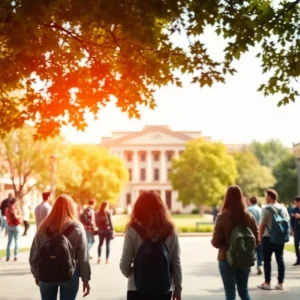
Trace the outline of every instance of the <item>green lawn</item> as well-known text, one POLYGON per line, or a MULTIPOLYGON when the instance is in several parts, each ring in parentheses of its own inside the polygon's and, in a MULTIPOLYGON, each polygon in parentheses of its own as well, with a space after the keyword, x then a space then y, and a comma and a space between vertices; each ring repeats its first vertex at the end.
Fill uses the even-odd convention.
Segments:
MULTIPOLYGON (((186 215, 180 214, 182 215, 172 215, 172 218, 174 223, 176 227, 179 232, 197 232, 196 223, 196 222, 200 222, 204 224, 199 225, 198 230, 198 232, 211 232, 213 231, 213 227, 212 220, 211 216, 206 215, 202 217, 198 215, 186 215)), ((128 216, 126 215, 118 215, 113 218, 114 225, 116 232, 124 232, 126 224, 128 221, 128 216)))
MULTIPOLYGON (((0 257, 2 257, 2 258, 6 256, 6 250, 2 249, 0 249, 0 257)), ((31 250, 28 248, 20 248, 19 250, 20 254, 21 252, 25 252, 31 250)))
POLYGON ((285 250, 292 252, 295 252, 295 249, 293 244, 285 244, 285 250))

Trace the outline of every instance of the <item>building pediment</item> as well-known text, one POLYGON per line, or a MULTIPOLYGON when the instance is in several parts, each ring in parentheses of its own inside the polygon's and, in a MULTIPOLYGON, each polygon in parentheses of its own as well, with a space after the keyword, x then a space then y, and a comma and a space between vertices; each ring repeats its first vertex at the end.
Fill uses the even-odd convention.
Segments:
POLYGON ((134 132, 128 133, 119 138, 115 138, 112 136, 111 138, 107 138, 102 141, 102 144, 106 146, 114 146, 137 145, 173 145, 184 144, 188 141, 192 139, 191 137, 181 132, 172 131, 168 128, 164 126, 148 126, 143 130, 139 132, 134 132))

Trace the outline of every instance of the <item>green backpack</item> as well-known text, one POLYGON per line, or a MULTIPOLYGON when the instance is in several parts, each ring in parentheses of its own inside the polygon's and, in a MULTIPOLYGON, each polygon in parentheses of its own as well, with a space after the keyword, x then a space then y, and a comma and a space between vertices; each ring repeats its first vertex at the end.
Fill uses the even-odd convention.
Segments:
POLYGON ((231 237, 230 246, 226 254, 227 261, 232 267, 237 268, 248 268, 254 265, 256 258, 256 240, 254 235, 250 228, 245 226, 238 225, 232 230, 231 237))

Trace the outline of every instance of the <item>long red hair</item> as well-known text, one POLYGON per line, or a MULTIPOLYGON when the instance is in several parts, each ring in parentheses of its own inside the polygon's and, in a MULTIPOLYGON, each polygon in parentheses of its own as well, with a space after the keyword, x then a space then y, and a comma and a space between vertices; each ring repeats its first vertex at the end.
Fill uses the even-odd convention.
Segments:
POLYGON ((231 218, 235 224, 247 222, 248 218, 247 219, 248 214, 246 210, 246 204, 244 200, 242 192, 239 186, 235 185, 231 185, 227 190, 221 212, 226 212, 230 214, 231 218))
POLYGON ((129 223, 127 225, 126 229, 133 224, 137 223, 145 230, 147 238, 160 237, 168 233, 168 232, 173 233, 175 229, 174 225, 167 211, 166 207, 161 198, 156 192, 149 190, 150 191, 145 191, 140 194, 134 206, 133 210, 131 214, 129 223))
POLYGON ((50 214, 41 224, 38 229, 38 232, 42 232, 44 233, 49 229, 52 231, 57 231, 61 233, 65 224, 70 221, 75 221, 76 219, 76 212, 74 202, 72 198, 69 195, 63 194, 57 198, 50 214))

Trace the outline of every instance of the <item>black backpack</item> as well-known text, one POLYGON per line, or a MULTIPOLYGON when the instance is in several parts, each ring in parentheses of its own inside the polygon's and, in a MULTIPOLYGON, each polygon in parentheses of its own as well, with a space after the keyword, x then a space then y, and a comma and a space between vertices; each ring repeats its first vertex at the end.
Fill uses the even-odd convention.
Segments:
POLYGON ((80 217, 80 219, 83 225, 88 225, 92 224, 92 214, 89 208, 86 208, 83 212, 80 217))
POLYGON ((97 220, 97 226, 99 229, 100 230, 107 230, 111 229, 110 226, 107 214, 105 211, 104 214, 100 213, 98 213, 97 220))
POLYGON ((164 295, 169 293, 172 284, 173 270, 171 256, 165 242, 168 237, 170 232, 163 237, 156 241, 152 241, 145 237, 145 231, 137 224, 133 224, 132 226, 143 240, 143 243, 138 250, 134 263, 134 270, 135 284, 138 292, 147 295, 164 295))
POLYGON ((38 276, 40 281, 45 282, 53 283, 54 282, 62 282, 69 281, 73 276, 76 269, 76 263, 75 254, 72 245, 67 237, 74 229, 74 224, 71 224, 62 234, 56 235, 50 232, 47 232, 48 239, 42 244, 39 250, 38 257, 38 276))

